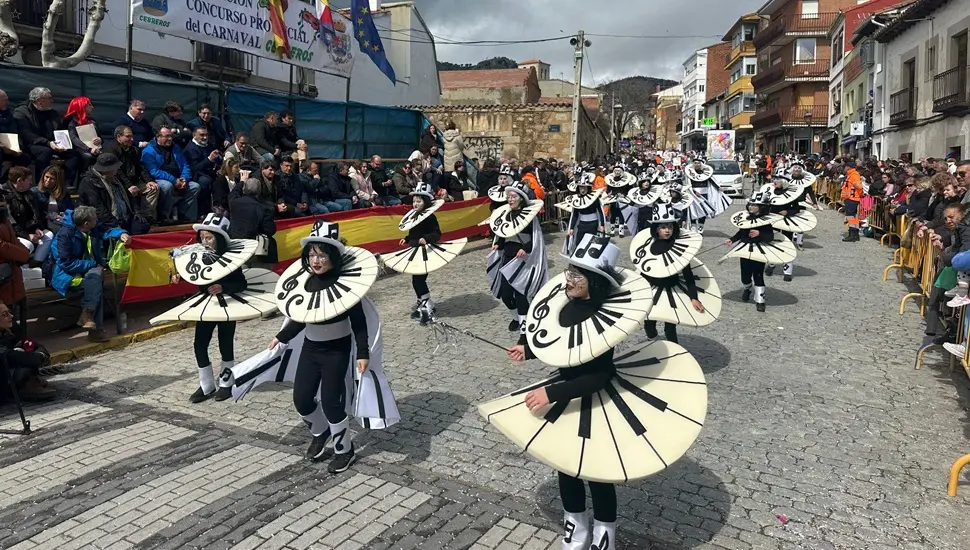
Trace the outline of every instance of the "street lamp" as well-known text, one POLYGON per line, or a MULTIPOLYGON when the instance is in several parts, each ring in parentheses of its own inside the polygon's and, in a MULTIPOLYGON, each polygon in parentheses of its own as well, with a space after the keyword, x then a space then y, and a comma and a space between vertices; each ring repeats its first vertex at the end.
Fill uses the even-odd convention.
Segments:
POLYGON ((804 116, 809 132, 808 146, 808 150, 806 154, 811 154, 813 151, 813 143, 814 139, 812 127, 812 116, 813 116, 811 111, 806 111, 804 116))
POLYGON ((611 153, 615 153, 615 145, 618 138, 622 136, 616 136, 616 114, 617 110, 622 108, 622 105, 616 103, 615 95, 614 94, 611 116, 611 153))

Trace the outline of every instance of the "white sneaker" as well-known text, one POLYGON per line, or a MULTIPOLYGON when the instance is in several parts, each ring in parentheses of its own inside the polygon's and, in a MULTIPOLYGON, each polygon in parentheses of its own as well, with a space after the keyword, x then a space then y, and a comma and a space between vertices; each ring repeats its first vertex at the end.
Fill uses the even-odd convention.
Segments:
POLYGON ((961 359, 966 356, 966 346, 963 344, 947 343, 943 344, 944 349, 952 354, 957 357, 961 359))
POLYGON ((953 308, 957 308, 965 306, 970 304, 970 298, 966 295, 961 296, 956 296, 948 302, 947 301, 947 306, 953 308))

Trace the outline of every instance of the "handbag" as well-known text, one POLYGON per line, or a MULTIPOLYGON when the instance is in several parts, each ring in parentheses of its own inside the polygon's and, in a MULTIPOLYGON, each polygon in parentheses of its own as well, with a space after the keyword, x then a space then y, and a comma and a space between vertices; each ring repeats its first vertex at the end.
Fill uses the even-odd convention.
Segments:
POLYGON ((947 290, 951 289, 957 285, 957 270, 949 266, 945 266, 940 272, 934 283, 935 287, 947 290))
POLYGON ((117 273, 127 272, 130 268, 130 254, 127 248, 119 241, 117 241, 112 244, 111 250, 109 255, 108 266, 112 272, 117 273))

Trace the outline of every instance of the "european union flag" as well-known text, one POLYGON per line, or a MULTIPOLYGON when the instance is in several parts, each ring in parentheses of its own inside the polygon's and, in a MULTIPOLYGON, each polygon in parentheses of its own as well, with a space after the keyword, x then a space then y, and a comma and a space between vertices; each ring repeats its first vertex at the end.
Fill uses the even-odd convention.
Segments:
POLYGON ((394 70, 388 60, 372 15, 368 6, 368 0, 351 0, 351 10, 356 38, 360 46, 361 51, 367 54, 375 64, 392 82, 396 87, 396 79, 394 70))

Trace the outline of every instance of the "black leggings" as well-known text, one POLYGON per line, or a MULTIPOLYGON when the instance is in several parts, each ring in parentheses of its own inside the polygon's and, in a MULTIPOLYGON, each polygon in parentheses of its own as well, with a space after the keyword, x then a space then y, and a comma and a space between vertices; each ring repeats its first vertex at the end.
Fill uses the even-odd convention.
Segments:
POLYGON ((510 310, 514 310, 521 315, 525 315, 528 313, 529 303, 527 297, 515 290, 504 276, 500 274, 501 279, 500 286, 500 297, 505 306, 510 310))
POLYGON ((233 345, 236 321, 224 321, 220 322, 198 321, 195 328, 194 350, 199 368, 203 368, 211 364, 208 354, 208 349, 214 332, 218 326, 218 343, 222 361, 234 361, 234 355, 233 345))
MULTIPOLYGON (((594 519, 601 522, 610 523, 616 522, 617 514, 617 498, 614 484, 588 481, 593 507, 593 515, 594 519)), ((570 476, 558 471, 560 494, 565 512, 573 513, 583 513, 586 509, 586 501, 584 481, 578 478, 570 476)))
MULTIPOLYGON (((678 343, 677 333, 676 329, 677 325, 673 323, 665 322, 664 327, 665 337, 667 341, 674 343, 678 343)), ((646 323, 646 328, 648 333, 657 334, 657 321, 648 320, 646 323)))
POLYGON ((430 294, 430 290, 427 284, 427 274, 422 275, 412 275, 412 287, 417 297, 420 298, 425 295, 430 294))
POLYGON ((751 260, 749 259, 740 259, 741 277, 741 281, 744 285, 748 285, 752 283, 752 279, 755 286, 765 286, 764 275, 765 263, 751 260))
MULTIPOLYGON (((573 237, 574 248, 578 246, 582 241, 584 235, 589 234, 596 234, 599 230, 599 223, 594 221, 588 222, 579 222, 575 229, 573 237)), ((573 252, 570 249, 569 253, 573 252)))
POLYGON ((619 203, 615 203, 610 206, 610 222, 615 223, 619 222, 621 224, 625 224, 625 218, 619 205, 619 203))
POLYGON ((347 371, 350 365, 351 335, 339 339, 319 342, 305 339, 294 379, 293 398, 296 410, 302 416, 310 416, 316 408, 316 398, 319 389, 322 409, 331 424, 336 424, 346 419, 346 380, 347 371))

